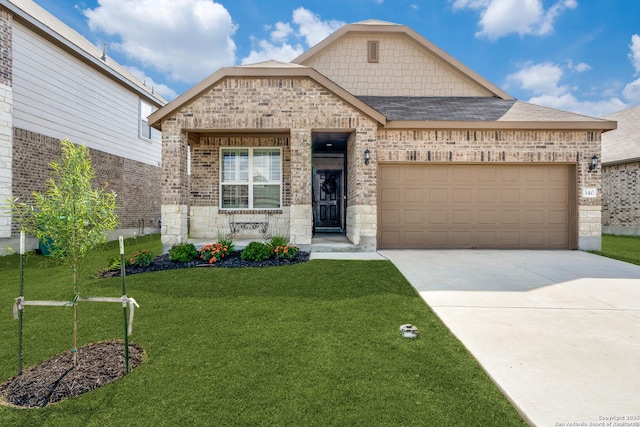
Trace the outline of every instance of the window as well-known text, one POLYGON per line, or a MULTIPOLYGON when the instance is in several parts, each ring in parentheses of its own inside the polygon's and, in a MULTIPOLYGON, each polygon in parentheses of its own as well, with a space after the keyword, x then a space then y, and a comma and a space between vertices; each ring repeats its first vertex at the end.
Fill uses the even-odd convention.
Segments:
POLYGON ((154 107, 149 103, 141 99, 140 98, 139 109, 139 134, 141 138, 147 139, 151 139, 151 128, 148 123, 148 116, 153 113, 154 107))
POLYGON ((277 148, 221 148, 222 165, 221 170, 221 196, 220 205, 222 209, 279 209, 281 205, 281 150, 277 148))
POLYGON ((379 61, 379 42, 377 41, 368 41, 367 43, 368 57, 368 62, 371 63, 378 63, 379 61))

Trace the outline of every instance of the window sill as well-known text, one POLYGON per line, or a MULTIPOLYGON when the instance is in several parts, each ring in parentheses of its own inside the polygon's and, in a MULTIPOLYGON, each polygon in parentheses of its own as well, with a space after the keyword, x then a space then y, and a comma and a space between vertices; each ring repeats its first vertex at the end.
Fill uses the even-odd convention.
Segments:
POLYGON ((281 214, 283 213, 282 209, 278 208, 276 209, 219 209, 218 212, 220 214, 229 214, 227 215, 236 214, 245 214, 249 215, 262 214, 262 215, 267 214, 281 214))

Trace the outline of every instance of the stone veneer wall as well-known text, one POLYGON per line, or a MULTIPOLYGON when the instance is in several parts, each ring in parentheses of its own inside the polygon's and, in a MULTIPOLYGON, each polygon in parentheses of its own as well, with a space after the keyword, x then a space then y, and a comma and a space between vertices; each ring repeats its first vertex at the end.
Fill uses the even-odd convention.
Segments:
MULTIPOLYGON (((4 201, 12 197, 12 122, 12 91, 10 87, 0 83, 0 206, 5 206, 4 201)), ((3 208, 0 212, 0 238, 7 238, 11 236, 11 215, 3 208)))
MULTIPOLYGON (((142 224, 138 221, 143 219, 146 233, 158 229, 160 217, 160 168, 120 157, 93 149, 89 149, 92 164, 96 171, 95 185, 102 185, 108 182, 108 189, 115 191, 117 197, 119 224, 120 229, 138 229, 142 224)), ((46 184, 50 171, 49 164, 61 156, 61 148, 58 139, 49 137, 21 129, 13 129, 13 197, 19 197, 24 201, 32 201, 32 191, 46 191, 46 184)), ((18 232, 19 228, 17 223, 13 220, 13 233, 18 232)))
POLYGON ((13 124, 12 115, 13 105, 12 82, 12 15, 0 6, 0 238, 9 238, 11 234, 11 216, 6 212, 4 201, 12 196, 11 188, 12 174, 12 132, 13 124))
MULTIPOLYGON (((288 209, 284 206, 277 226, 285 226, 284 216, 288 215, 289 232, 292 243, 299 245, 311 244, 312 224, 311 176, 312 161, 311 156, 312 131, 316 129, 326 130, 330 129, 355 131, 355 137, 350 145, 355 152, 362 153, 366 146, 375 146, 375 122, 309 78, 298 77, 284 78, 253 78, 229 77, 223 79, 191 103, 183 107, 162 123, 163 141, 163 186, 162 201, 163 223, 163 243, 165 247, 185 241, 187 236, 187 211, 193 214, 191 221, 194 225, 213 220, 195 218, 199 211, 201 215, 212 215, 211 209, 204 206, 189 206, 193 194, 198 191, 195 176, 191 176, 192 192, 187 188, 186 163, 187 142, 184 128, 195 134, 201 128, 203 135, 214 128, 218 134, 226 129, 230 132, 249 131, 259 135, 263 130, 266 139, 273 130, 289 131, 290 172, 290 188, 286 188, 285 200, 289 200, 288 209)), ((371 204, 363 190, 371 186, 360 182, 367 179, 375 180, 375 171, 371 174, 350 175, 348 194, 350 206, 371 204)), ((352 157, 354 164, 362 163, 362 155, 352 157)), ((217 204, 216 196, 211 192, 208 202, 217 204)))
POLYGON ((602 211, 602 224, 604 233, 623 235, 640 235, 640 162, 633 162, 619 165, 603 166, 602 189, 603 196, 602 211))
POLYGON ((577 165, 578 235, 578 247, 583 250, 599 250, 601 243, 601 169, 597 168, 595 172, 589 172, 588 167, 591 157, 600 152, 600 133, 592 131, 492 131, 485 130, 469 131, 438 130, 392 131, 381 130, 378 134, 377 151, 372 154, 372 162, 427 162, 447 163, 464 162, 481 163, 485 162, 498 163, 560 163, 577 165), (596 198, 582 198, 582 189, 586 187, 594 187, 599 190, 596 198))

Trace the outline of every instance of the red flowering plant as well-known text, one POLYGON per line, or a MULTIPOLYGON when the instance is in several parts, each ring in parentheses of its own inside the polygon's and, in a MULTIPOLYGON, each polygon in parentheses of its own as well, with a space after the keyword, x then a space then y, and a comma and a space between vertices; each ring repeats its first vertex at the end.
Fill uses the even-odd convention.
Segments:
POLYGON ((204 260, 210 264, 214 263, 229 255, 234 249, 233 243, 229 240, 221 240, 220 242, 208 244, 203 247, 199 250, 200 259, 204 260))
POLYGON ((298 253, 299 249, 297 246, 287 245, 284 246, 280 245, 274 248, 274 254, 275 254, 277 258, 290 259, 292 259, 298 253))
POLYGON ((139 267, 148 267, 152 263, 154 258, 152 254, 147 250, 142 250, 138 252, 134 252, 133 256, 130 260, 130 263, 138 266, 139 267))

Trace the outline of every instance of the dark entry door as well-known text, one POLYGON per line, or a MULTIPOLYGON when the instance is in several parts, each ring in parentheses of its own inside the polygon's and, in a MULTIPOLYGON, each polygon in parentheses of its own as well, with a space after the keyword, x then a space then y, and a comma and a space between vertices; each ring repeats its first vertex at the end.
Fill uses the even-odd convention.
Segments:
POLYGON ((341 204, 340 206, 341 181, 342 171, 324 170, 316 171, 314 185, 315 203, 315 210, 314 215, 316 228, 341 228, 341 204))

